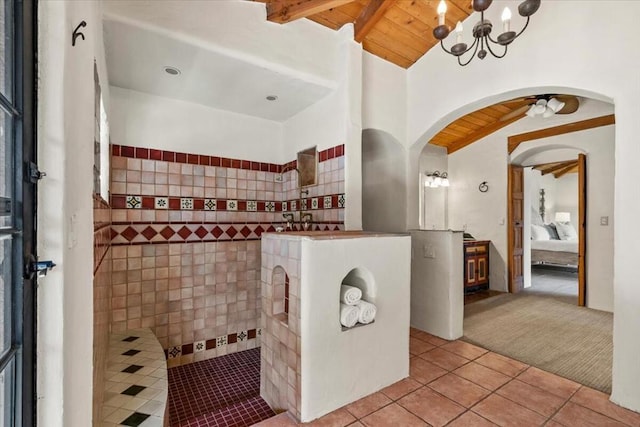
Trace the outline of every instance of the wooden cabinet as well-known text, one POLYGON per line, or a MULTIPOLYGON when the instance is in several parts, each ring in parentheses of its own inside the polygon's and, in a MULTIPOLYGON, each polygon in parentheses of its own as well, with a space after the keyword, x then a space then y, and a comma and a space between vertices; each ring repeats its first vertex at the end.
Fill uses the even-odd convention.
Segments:
POLYGON ((463 245, 464 251, 464 287, 465 293, 469 293, 481 290, 489 289, 489 249, 490 241, 477 241, 465 241, 463 245))

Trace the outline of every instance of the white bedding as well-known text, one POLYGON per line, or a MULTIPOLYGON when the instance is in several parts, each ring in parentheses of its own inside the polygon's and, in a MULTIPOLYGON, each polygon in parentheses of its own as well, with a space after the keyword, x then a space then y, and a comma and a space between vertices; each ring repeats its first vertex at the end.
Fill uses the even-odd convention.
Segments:
POLYGON ((578 253, 578 241, 576 240, 571 241, 563 240, 531 240, 531 249, 536 250, 545 250, 550 251, 565 252, 578 253))

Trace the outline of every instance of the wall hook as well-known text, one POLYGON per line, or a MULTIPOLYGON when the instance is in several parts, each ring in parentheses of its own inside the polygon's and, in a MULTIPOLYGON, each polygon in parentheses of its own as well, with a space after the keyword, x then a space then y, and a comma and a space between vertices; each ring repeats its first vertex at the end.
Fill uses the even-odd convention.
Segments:
POLYGON ((75 29, 72 34, 72 46, 76 47, 75 46, 77 37, 82 37, 82 40, 85 40, 85 37, 83 33, 78 31, 80 28, 88 26, 87 25, 87 23, 83 20, 75 29))
POLYGON ((486 181, 483 181, 479 186, 478 188, 480 192, 484 193, 488 191, 489 189, 489 187, 486 181))

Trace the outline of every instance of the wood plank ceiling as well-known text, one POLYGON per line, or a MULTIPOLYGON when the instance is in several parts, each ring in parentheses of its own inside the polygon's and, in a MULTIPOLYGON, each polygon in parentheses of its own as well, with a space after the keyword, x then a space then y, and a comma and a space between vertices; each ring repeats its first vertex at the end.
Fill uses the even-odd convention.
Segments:
MULTIPOLYGON (((333 29, 338 29, 349 23, 354 23, 356 41, 361 42, 366 51, 404 68, 408 68, 420 58, 432 47, 438 43, 432 33, 433 29, 438 23, 437 7, 440 0, 254 0, 267 3, 268 19, 274 22, 286 23, 299 18, 306 18, 333 29)), ((463 21, 472 12, 470 0, 447 0, 446 24, 453 29, 458 21, 463 21)))

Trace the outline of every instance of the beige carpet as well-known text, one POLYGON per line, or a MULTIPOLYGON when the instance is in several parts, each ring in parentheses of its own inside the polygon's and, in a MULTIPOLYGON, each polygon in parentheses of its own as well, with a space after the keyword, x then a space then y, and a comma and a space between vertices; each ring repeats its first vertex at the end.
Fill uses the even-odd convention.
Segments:
POLYGON ((493 351, 610 394, 611 390, 612 340, 613 315, 610 313, 577 307, 546 296, 519 294, 503 294, 465 306, 464 333, 463 340, 473 343, 493 351))

